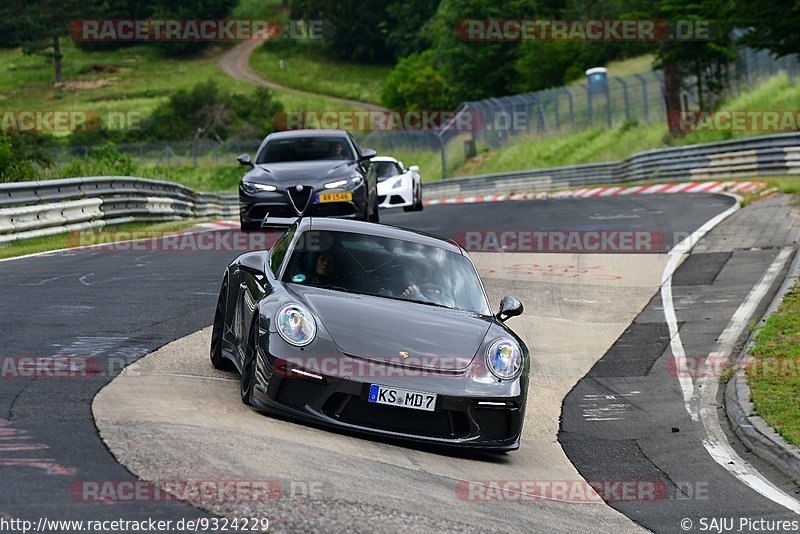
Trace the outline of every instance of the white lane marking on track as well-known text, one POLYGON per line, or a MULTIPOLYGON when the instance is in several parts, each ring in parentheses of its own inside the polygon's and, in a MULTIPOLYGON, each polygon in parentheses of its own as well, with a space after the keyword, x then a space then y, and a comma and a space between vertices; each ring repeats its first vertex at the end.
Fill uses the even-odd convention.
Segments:
POLYGON ((792 248, 783 248, 776 258, 736 311, 718 341, 718 350, 711 353, 704 363, 704 370, 698 379, 698 387, 692 401, 693 408, 700 416, 707 434, 703 444, 713 458, 721 465, 761 494, 800 515, 800 503, 773 485, 756 471, 749 468, 730 445, 719 423, 716 412, 716 398, 719 380, 703 374, 710 369, 709 361, 716 361, 731 353, 739 336, 746 327, 750 319, 760 303, 790 257, 792 252, 792 248))
MULTIPOLYGON (((678 373, 679 384, 683 393, 684 405, 692 420, 702 422, 706 435, 703 444, 709 454, 715 461, 738 479, 755 491, 776 503, 800 515, 800 503, 795 500, 765 478, 741 458, 731 446, 720 426, 715 412, 708 414, 708 406, 716 400, 711 397, 704 410, 696 411, 692 401, 695 397, 695 390, 690 374, 686 368, 686 355, 678 330, 672 294, 672 277, 684 254, 688 254, 697 242, 719 223, 739 209, 738 197, 736 204, 708 221, 671 250, 662 277, 661 295, 665 317, 669 330, 671 339, 670 346, 678 373)), ((756 291, 770 274, 775 264, 774 262, 740 307, 756 306, 762 297, 756 291), (751 297, 759 296, 755 304, 749 304, 751 297)), ((749 316, 741 323, 737 311, 723 334, 733 335, 733 330, 728 330, 735 321, 738 328, 743 328, 749 316)), ((741 331, 741 329, 734 337, 734 342, 741 331)), ((783 255, 783 250, 775 262, 783 255)))

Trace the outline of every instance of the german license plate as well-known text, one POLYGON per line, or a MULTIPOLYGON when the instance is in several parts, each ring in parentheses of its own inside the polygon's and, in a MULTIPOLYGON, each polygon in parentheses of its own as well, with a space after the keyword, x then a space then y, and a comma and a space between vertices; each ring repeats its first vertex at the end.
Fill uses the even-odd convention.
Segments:
POLYGON ((437 395, 432 393, 427 393, 375 384, 371 384, 369 392, 369 402, 421 410, 428 411, 434 411, 436 402, 437 395))
POLYGON ((316 196, 316 203, 339 202, 352 201, 352 192, 341 192, 339 193, 328 193, 320 194, 316 196))

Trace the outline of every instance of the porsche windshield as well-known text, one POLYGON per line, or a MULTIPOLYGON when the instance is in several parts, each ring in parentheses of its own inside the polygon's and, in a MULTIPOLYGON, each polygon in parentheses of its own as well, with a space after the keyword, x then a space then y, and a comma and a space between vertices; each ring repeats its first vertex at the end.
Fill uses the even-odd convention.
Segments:
POLYGON ((481 283, 471 261, 463 255, 437 247, 404 240, 348 232, 308 230, 300 236, 292 252, 283 276, 283 282, 409 301, 488 315, 490 311, 481 283))
POLYGON ((394 162, 390 161, 373 161, 376 170, 378 181, 383 181, 389 178, 403 174, 399 167, 399 165, 394 162))
POLYGON ((263 164, 270 163, 293 162, 321 160, 355 160, 354 156, 349 144, 344 137, 322 136, 311 136, 307 137, 296 137, 270 140, 258 155, 256 163, 263 164))

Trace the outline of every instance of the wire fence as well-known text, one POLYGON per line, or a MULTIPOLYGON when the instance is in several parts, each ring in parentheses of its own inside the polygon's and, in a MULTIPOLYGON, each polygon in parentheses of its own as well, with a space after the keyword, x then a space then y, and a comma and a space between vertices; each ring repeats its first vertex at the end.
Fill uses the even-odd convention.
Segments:
MULTIPOLYGON (((598 80, 589 79, 565 86, 527 93, 461 103, 453 119, 437 131, 377 131, 355 135, 362 145, 374 148, 381 154, 440 159, 440 175, 445 177, 484 148, 496 149, 522 139, 536 140, 570 134, 592 128, 612 128, 627 121, 641 123, 665 123, 666 119, 663 91, 663 74, 658 70, 622 76, 605 76, 598 80), (467 129, 454 126, 468 116, 467 129)), ((255 152, 261 140, 231 140, 223 142, 200 140, 119 145, 118 149, 140 163, 164 165, 216 165, 234 162, 237 154, 255 152)), ((725 81, 726 94, 737 94, 758 81, 783 71, 793 80, 800 72, 797 54, 775 59, 769 52, 741 49, 737 60, 730 65, 725 81)), ((696 78, 690 76, 682 98, 685 109, 697 109, 700 90, 696 78)), ((90 145, 58 150, 56 162, 90 153, 90 145)))

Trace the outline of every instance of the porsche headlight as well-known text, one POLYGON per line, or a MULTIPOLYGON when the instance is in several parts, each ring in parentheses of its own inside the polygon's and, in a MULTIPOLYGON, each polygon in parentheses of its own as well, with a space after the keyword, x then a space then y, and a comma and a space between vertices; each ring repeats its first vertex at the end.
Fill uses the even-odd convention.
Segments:
POLYGON ((273 192, 277 190, 276 186, 271 185, 252 182, 243 182, 242 187, 244 191, 250 194, 253 194, 260 191, 269 192, 273 192))
POLYGON ((287 304, 280 308, 276 315, 277 330, 281 337, 289 344, 300 347, 307 345, 312 342, 316 334, 316 323, 311 313, 303 306, 296 304, 287 304))
POLYGON ((359 174, 349 179, 338 180, 333 182, 328 183, 323 186, 325 189, 344 188, 354 188, 362 183, 363 179, 359 174))
POLYGON ((501 379, 512 379, 517 377, 520 373, 522 369, 522 353, 517 343, 510 339, 506 338, 499 338, 490 344, 487 350, 486 359, 486 363, 489 370, 497 377, 501 379))

